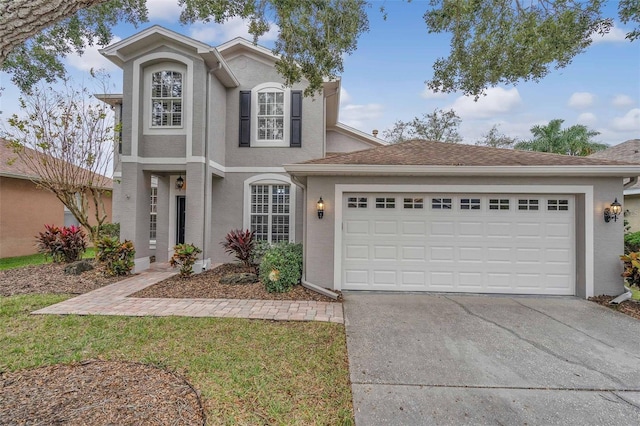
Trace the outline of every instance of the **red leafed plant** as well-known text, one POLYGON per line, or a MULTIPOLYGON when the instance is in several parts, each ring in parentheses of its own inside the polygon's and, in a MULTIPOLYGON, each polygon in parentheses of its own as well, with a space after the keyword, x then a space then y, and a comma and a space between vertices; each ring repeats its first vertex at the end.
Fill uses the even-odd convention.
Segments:
POLYGON ((54 262, 58 263, 65 262, 69 263, 80 259, 86 248, 86 243, 84 231, 80 228, 73 225, 69 227, 58 227, 51 225, 45 225, 45 232, 40 232, 37 238, 37 244, 38 250, 46 256, 51 257, 54 262))
POLYGON ((255 246, 254 232, 249 230, 240 230, 236 229, 231 231, 226 235, 225 240, 220 244, 225 248, 225 252, 233 255, 246 266, 252 266, 251 260, 255 246))

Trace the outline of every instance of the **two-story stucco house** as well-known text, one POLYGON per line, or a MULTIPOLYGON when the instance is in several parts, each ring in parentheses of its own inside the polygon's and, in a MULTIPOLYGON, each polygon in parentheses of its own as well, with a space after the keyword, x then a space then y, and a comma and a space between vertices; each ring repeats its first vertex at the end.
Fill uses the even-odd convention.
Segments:
POLYGON ((270 51, 238 38, 214 48, 156 25, 101 51, 124 70, 124 94, 102 97, 113 105, 123 126, 114 183, 114 220, 121 223, 121 237, 135 241, 137 271, 149 266, 150 223, 154 226, 156 259, 166 262, 176 242, 190 242, 204 249, 198 268, 230 260, 219 244, 230 229, 251 228, 261 240, 302 242, 304 247, 303 284, 342 290, 421 291, 591 296, 622 293, 621 263, 623 224, 613 200, 623 200, 623 181, 640 174, 640 166, 616 161, 415 140, 387 147, 371 136, 338 123, 340 81, 325 82, 321 95, 303 98, 304 83, 285 88, 274 66, 276 59, 270 51), (153 193, 153 222, 150 218, 151 178, 158 181, 153 193), (320 214, 317 201, 324 200, 324 211, 320 214))
POLYGON ((102 50, 102 54, 123 69, 123 95, 100 95, 101 99, 115 106, 116 118, 122 123, 121 144, 116 155, 114 178, 114 221, 121 223, 121 237, 133 240, 136 248, 136 271, 149 267, 150 220, 154 221, 155 255, 158 262, 167 261, 175 244, 185 242, 194 244, 204 250, 197 269, 230 259, 219 244, 230 229, 254 229, 258 238, 273 242, 284 241, 301 242, 303 237, 303 190, 293 184, 282 165, 324 157, 327 153, 360 150, 380 145, 375 138, 337 122, 340 88, 340 81, 325 82, 322 95, 304 98, 302 91, 306 86, 285 87, 274 66, 277 59, 269 50, 239 38, 216 47, 212 47, 159 26, 154 26, 102 50), (153 175, 153 214, 150 219, 150 199, 153 175))

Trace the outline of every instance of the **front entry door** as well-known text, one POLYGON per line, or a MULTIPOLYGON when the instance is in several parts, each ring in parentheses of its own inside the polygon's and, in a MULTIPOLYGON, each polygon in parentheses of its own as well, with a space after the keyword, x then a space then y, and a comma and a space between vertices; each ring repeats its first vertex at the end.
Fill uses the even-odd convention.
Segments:
POLYGON ((177 196, 177 225, 176 244, 184 244, 185 242, 186 209, 186 196, 177 196))

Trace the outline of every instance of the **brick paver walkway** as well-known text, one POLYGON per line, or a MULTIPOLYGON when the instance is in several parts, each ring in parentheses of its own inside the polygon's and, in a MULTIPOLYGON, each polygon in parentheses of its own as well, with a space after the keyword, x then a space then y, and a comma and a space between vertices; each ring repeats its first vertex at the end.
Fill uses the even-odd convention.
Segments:
POLYGON ((318 321, 344 323, 342 304, 333 302, 260 300, 228 299, 174 299, 152 298, 133 298, 127 296, 174 275, 172 272, 149 270, 135 276, 34 312, 34 314, 120 315, 125 316, 177 316, 200 317, 222 317, 298 321, 318 321))

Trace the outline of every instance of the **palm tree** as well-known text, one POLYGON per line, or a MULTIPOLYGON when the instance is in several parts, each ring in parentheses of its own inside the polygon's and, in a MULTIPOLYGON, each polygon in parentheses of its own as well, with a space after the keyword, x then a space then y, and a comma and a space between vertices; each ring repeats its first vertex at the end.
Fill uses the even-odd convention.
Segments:
POLYGON ((583 125, 575 125, 565 129, 560 128, 565 120, 559 119, 553 119, 546 125, 539 125, 533 126, 530 130, 534 139, 517 143, 514 147, 515 149, 531 151, 546 152, 576 156, 586 156, 598 151, 608 148, 608 145, 594 141, 591 139, 601 133, 589 129, 583 125))

